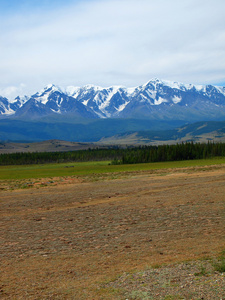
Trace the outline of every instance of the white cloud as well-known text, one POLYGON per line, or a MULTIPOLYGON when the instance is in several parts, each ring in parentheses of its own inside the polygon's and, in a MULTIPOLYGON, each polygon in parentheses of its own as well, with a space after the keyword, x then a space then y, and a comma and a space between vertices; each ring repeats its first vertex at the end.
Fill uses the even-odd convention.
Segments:
POLYGON ((224 16, 225 4, 224 0, 182 0, 157 0, 106 0, 99 1, 84 1, 52 11, 43 11, 31 12, 27 15, 15 15, 11 17, 3 18, 0 30, 0 88, 10 85, 17 86, 23 81, 33 92, 51 82, 61 85, 83 85, 89 83, 103 85, 121 84, 132 86, 143 83, 154 77, 191 83, 212 83, 225 81, 224 71, 225 67, 225 20, 224 16))
POLYGON ((9 99, 12 100, 19 95, 20 96, 24 96, 24 93, 26 89, 26 85, 22 83, 18 86, 9 86, 2 89, 0 89, 0 95, 9 99))

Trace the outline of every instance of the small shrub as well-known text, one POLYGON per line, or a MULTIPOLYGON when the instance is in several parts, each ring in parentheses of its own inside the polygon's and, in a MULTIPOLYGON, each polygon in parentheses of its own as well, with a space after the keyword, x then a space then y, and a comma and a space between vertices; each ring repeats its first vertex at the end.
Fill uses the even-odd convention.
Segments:
POLYGON ((218 258, 218 262, 214 263, 214 267, 215 271, 222 273, 225 273, 225 251, 224 249, 221 253, 220 257, 218 258))
POLYGON ((148 300, 153 299, 153 298, 149 296, 148 292, 140 291, 132 291, 130 295, 131 299, 135 299, 148 300))
POLYGON ((207 272, 205 267, 201 265, 200 270, 199 272, 193 274, 196 276, 204 276, 208 273, 207 272))
POLYGON ((215 271, 222 273, 225 273, 225 258, 220 259, 216 264, 215 262, 214 267, 215 271))
POLYGON ((169 295, 165 296, 164 300, 176 300, 183 299, 185 298, 178 296, 180 295, 169 295))

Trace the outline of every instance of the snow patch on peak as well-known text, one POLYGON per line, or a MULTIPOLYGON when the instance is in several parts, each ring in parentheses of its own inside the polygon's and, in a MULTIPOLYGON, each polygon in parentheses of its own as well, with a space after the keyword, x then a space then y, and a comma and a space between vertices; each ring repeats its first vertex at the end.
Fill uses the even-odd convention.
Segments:
POLYGON ((201 85, 186 84, 182 85, 187 89, 185 90, 189 90, 194 89, 199 92, 205 92, 206 88, 205 86, 201 85))
POLYGON ((109 92, 105 100, 106 101, 104 101, 100 104, 99 109, 104 113, 106 113, 105 108, 106 110, 106 108, 110 103, 110 101, 113 96, 118 90, 119 89, 115 87, 111 87, 113 88, 109 89, 109 92))
POLYGON ((60 109, 56 110, 55 110, 51 108, 50 108, 52 112, 59 114, 61 114, 61 113, 60 109))
POLYGON ((82 87, 84 88, 81 89, 90 90, 91 89, 95 91, 95 92, 103 90, 103 88, 99 86, 96 86, 92 84, 88 84, 82 87))
POLYGON ((86 106, 87 106, 87 105, 89 101, 89 98, 88 100, 85 100, 81 103, 86 106))
POLYGON ((187 84, 182 83, 178 82, 171 81, 167 80, 163 80, 161 81, 159 80, 157 81, 173 89, 176 89, 184 91, 185 90, 189 90, 194 89, 199 92, 205 91, 205 86, 201 85, 187 84))
POLYGON ((152 79, 147 82, 143 85, 140 86, 140 87, 145 89, 147 86, 151 85, 155 86, 159 83, 163 83, 157 78, 153 78, 155 79, 152 79))
POLYGON ((68 86, 65 90, 66 94, 69 96, 75 97, 76 98, 79 93, 81 88, 76 86, 68 86))
POLYGON ((48 101, 49 93, 48 93, 42 92, 44 93, 39 93, 35 95, 34 94, 35 101, 39 100, 37 101, 43 104, 46 104, 48 101), (38 100, 37 98, 38 96, 38 100))
POLYGON ((182 87, 184 85, 177 82, 174 82, 166 80, 164 80, 163 83, 167 86, 173 89, 179 89, 179 91, 182 87))
POLYGON ((160 78, 154 77, 156 78, 152 78, 148 83, 162 83, 162 80, 158 79, 160 78))
POLYGON ((49 92, 50 93, 57 91, 62 93, 63 92, 61 88, 60 87, 53 84, 48 84, 47 86, 38 93, 36 95, 40 96, 49 92))
POLYGON ((22 97, 18 96, 13 100, 9 100, 9 103, 13 104, 14 103, 18 102, 18 100, 21 104, 21 106, 30 99, 30 96, 26 96, 26 95, 22 97))
POLYGON ((159 97, 157 101, 157 99, 154 100, 154 104, 156 105, 160 105, 160 104, 168 102, 169 101, 161 97, 159 97))
POLYGON ((51 89, 55 87, 55 85, 53 84, 49 84, 43 89, 46 90, 51 89))
POLYGON ((63 92, 61 88, 60 87, 53 84, 51 84, 47 85, 44 89, 44 92, 49 92, 47 91, 52 92, 58 91, 59 92, 63 92))
POLYGON ((180 102, 181 102, 182 98, 183 97, 175 96, 174 96, 172 100, 174 104, 176 104, 180 102))
POLYGON ((10 108, 8 109, 5 108, 5 111, 0 114, 2 115, 9 116, 14 114, 16 112, 10 108))
POLYGON ((129 105, 130 101, 126 101, 123 105, 122 103, 117 109, 115 106, 115 109, 119 112, 123 111, 127 105, 128 103, 129 105))
POLYGON ((128 95, 130 96, 131 95, 136 91, 137 87, 130 87, 132 88, 127 88, 126 90, 128 95))
POLYGON ((123 86, 119 86, 118 84, 118 86, 116 85, 114 86, 112 86, 113 91, 117 92, 118 90, 123 89, 125 88, 123 86))
POLYGON ((50 84, 48 85, 43 89, 39 92, 32 96, 34 99, 43 104, 46 104, 48 101, 49 95, 55 92, 63 93, 62 89, 59 87, 53 84, 50 84))
POLYGON ((215 87, 219 92, 225 96, 225 87, 215 86, 215 87))
POLYGON ((198 92, 205 91, 205 87, 202 85, 194 85, 195 88, 198 92))

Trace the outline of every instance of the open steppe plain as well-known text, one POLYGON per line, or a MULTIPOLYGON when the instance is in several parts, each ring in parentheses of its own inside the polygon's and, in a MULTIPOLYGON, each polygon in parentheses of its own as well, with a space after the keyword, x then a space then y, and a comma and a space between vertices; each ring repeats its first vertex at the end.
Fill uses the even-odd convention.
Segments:
POLYGON ((9 183, 8 190, 6 181, 0 193, 1 216, 0 223, 1 232, 0 239, 1 245, 0 250, 1 266, 0 299, 7 299, 213 299, 225 299, 225 274, 216 270, 214 266, 222 263, 220 257, 225 248, 225 164, 211 166, 138 171, 100 175, 93 177, 69 177, 56 180, 46 178, 41 180, 41 184, 33 184, 27 189, 12 188, 13 182, 9 183))

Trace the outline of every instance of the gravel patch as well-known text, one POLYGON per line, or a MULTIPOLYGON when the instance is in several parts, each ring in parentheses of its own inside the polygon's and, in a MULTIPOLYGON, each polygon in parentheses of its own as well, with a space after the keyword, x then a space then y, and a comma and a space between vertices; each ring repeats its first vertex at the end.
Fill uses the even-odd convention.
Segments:
POLYGON ((199 261, 187 262, 174 265, 170 265, 159 267, 150 268, 142 272, 134 273, 125 273, 116 280, 105 285, 104 288, 108 288, 113 289, 121 295, 123 294, 123 298, 118 299, 168 299, 202 299, 206 300, 221 299, 225 299, 225 273, 222 273, 215 271, 215 265, 221 262, 217 260, 206 260, 204 261, 199 261))

